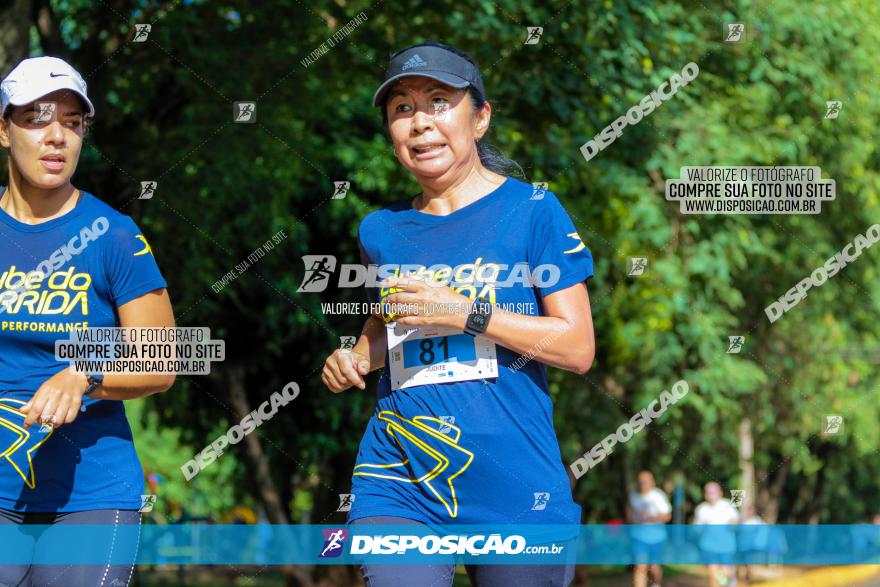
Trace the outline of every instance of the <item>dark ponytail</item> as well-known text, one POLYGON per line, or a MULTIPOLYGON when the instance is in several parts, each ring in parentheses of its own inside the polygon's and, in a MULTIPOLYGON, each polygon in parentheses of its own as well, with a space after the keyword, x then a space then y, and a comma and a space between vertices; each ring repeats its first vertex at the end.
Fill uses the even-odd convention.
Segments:
MULTIPOLYGON (((484 135, 483 139, 475 141, 478 155, 481 163, 484 167, 495 173, 506 176, 515 175, 525 180, 525 174, 521 166, 515 161, 503 155, 493 146, 487 143, 484 135)), ((392 55, 391 59, 403 52, 415 47, 426 46, 435 46, 452 52, 467 60, 478 69, 476 61, 467 53, 455 47, 435 41, 425 41, 425 42, 403 48, 392 55)), ((482 108, 487 99, 472 86, 468 86, 467 90, 475 113, 482 108)), ((384 102, 381 106, 381 115, 383 123, 387 127, 387 114, 384 102)))
POLYGON ((525 173, 521 166, 515 161, 503 155, 496 150, 494 146, 480 141, 476 141, 477 150, 480 161, 484 167, 500 175, 509 176, 516 176, 525 180, 525 173))
MULTIPOLYGON (((515 161, 503 155, 493 146, 485 141, 485 134, 483 139, 475 141, 479 158, 483 166, 491 171, 504 176, 515 175, 525 180, 525 174, 521 166, 515 161)), ((469 86, 468 91, 474 110, 479 112, 486 100, 475 88, 469 86)))

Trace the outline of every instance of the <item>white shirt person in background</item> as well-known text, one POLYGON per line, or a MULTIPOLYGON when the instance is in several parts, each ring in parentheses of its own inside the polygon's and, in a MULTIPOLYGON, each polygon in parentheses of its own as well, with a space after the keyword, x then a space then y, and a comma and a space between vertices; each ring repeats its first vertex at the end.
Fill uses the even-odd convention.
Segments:
POLYGON ((629 524, 646 524, 641 528, 633 528, 631 533, 633 554, 636 563, 634 570, 634 587, 648 587, 649 572, 653 579, 652 587, 662 585, 662 568, 659 562, 662 558, 663 548, 667 538, 666 529, 662 526, 671 519, 672 508, 666 494, 657 487, 653 474, 647 470, 639 472, 637 479, 638 490, 630 493, 627 515, 629 524))
POLYGON ((719 528, 707 529, 703 531, 700 540, 700 547, 704 560, 713 561, 708 565, 709 587, 732 587, 736 585, 735 569, 732 564, 736 550, 736 536, 734 531, 730 526, 740 523, 740 514, 734 505, 728 500, 722 497, 722 490, 719 484, 713 481, 706 484, 704 488, 704 502, 698 505, 695 511, 694 524, 699 525, 718 525, 719 528))

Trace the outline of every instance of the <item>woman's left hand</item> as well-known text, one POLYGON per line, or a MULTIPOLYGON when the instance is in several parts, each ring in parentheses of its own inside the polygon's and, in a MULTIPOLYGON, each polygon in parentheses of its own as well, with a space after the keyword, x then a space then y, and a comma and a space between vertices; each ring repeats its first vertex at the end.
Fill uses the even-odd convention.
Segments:
POLYGON ((20 410, 26 417, 24 425, 25 430, 36 422, 56 428, 64 424, 72 423, 78 415, 88 383, 86 375, 76 371, 71 366, 57 373, 42 384, 35 394, 20 410))
POLYGON ((404 291, 387 295, 382 299, 382 303, 393 304, 399 307, 393 309, 394 319, 397 323, 409 326, 443 326, 464 329, 470 307, 472 302, 469 298, 438 282, 429 280, 426 276, 413 277, 415 276, 397 277, 392 276, 382 281, 381 287, 403 289, 404 291))

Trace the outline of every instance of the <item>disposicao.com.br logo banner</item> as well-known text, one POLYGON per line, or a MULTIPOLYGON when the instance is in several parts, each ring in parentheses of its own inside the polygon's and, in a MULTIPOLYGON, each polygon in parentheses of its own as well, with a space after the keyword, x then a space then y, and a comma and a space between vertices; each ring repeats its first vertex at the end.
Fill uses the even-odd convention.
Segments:
POLYGON ((130 549, 119 547, 125 543, 139 544, 137 564, 210 565, 353 564, 471 563, 484 564, 633 564, 640 551, 633 546, 649 532, 658 545, 642 563, 673 564, 781 564, 785 565, 880 564, 880 525, 862 524, 840 525, 588 525, 578 526, 522 525, 429 527, 418 525, 227 525, 181 524, 163 525, 0 526, 0 564, 130 564, 130 549), (33 535, 39 534, 41 547, 35 554, 31 547, 33 535))

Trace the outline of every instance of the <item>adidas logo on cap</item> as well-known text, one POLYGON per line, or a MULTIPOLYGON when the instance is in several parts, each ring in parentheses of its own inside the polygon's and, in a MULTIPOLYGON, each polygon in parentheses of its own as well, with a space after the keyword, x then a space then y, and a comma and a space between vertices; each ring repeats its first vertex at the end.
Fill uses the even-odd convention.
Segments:
POLYGON ((401 69, 404 71, 412 68, 419 67, 423 67, 427 66, 427 62, 426 62, 416 53, 415 55, 405 62, 401 69))

